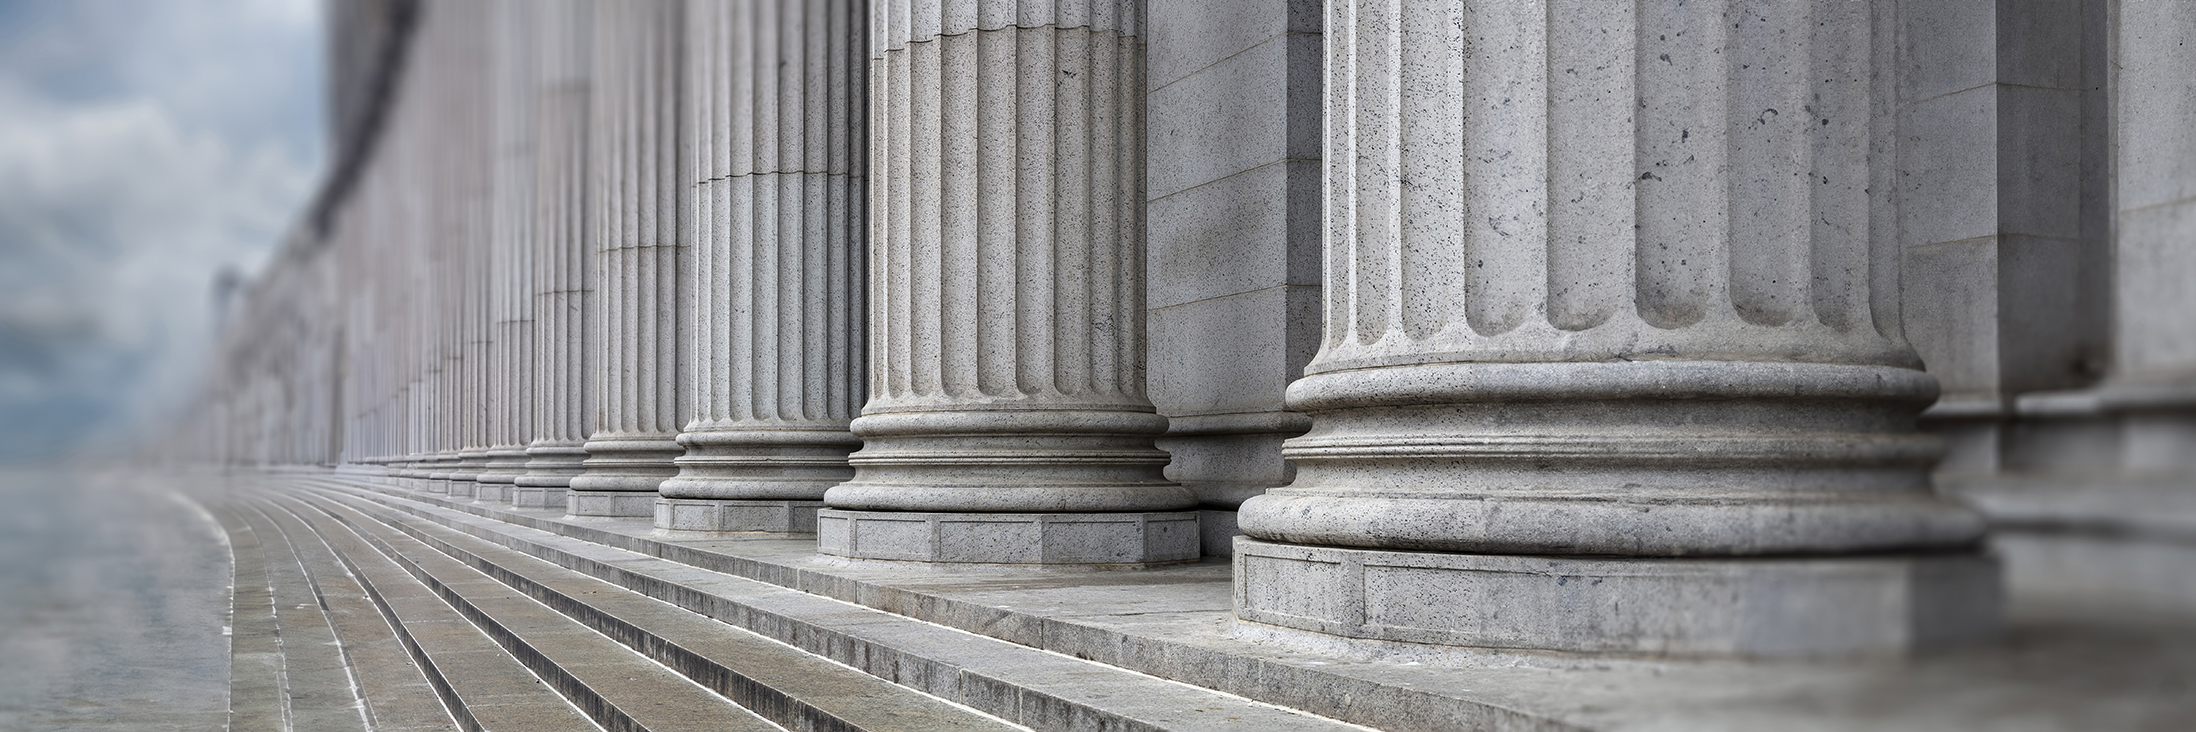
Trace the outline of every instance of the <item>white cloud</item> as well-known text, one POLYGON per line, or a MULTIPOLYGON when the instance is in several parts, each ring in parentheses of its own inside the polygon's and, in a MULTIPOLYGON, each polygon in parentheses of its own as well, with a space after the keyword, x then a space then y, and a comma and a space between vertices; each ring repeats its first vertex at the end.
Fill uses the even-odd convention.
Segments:
POLYGON ((317 4, 309 0, 247 0, 243 2, 91 0, 31 15, 0 44, 0 330, 0 442, 63 409, 148 405, 183 386, 211 340, 210 281, 224 267, 255 269, 298 215, 321 166, 317 4))

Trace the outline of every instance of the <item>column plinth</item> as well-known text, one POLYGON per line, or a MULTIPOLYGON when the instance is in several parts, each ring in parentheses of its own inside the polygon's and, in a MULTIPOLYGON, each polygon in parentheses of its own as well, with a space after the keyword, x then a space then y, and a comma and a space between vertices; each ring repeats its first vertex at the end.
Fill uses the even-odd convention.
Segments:
POLYGON ((1242 503, 1236 560, 1237 612, 1243 620, 1343 636, 1476 646, 1685 655, 1822 655, 1891 653, 1990 635, 1997 627, 1997 565, 1979 550, 1983 521, 1932 490, 1928 474, 1942 447, 1915 424, 1938 390, 1900 333, 1888 126, 1892 24, 1869 4, 1597 4, 1336 3, 1327 12, 1324 342, 1286 398, 1313 426, 1282 449, 1298 469, 1293 482, 1242 503))
POLYGON ((926 561, 1139 564, 1196 557, 1195 495, 1161 475, 1168 456, 1153 445, 1167 425, 1144 394, 1144 55, 1142 3, 1094 0, 999 9, 959 0, 941 8, 894 0, 874 4, 870 86, 872 140, 869 401, 849 428, 864 444, 850 459, 856 476, 824 495, 830 509, 819 514, 819 551, 856 558, 926 561), (1127 514, 1095 551, 1054 552, 1079 523, 1032 520, 1030 516, 1068 513, 1127 514), (937 541, 868 542, 863 525, 890 526, 890 513, 951 514, 954 520, 928 521, 937 541), (1151 530, 1178 516, 1190 516, 1187 532, 1151 530))

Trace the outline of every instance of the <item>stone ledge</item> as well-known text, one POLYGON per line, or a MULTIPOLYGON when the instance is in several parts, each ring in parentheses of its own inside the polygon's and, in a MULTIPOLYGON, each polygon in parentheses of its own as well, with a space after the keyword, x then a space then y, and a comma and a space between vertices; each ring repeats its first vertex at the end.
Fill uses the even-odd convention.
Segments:
POLYGON ((825 505, 819 500, 719 500, 658 498, 654 509, 655 527, 675 531, 803 533, 816 533, 817 513, 825 505))
POLYGON ((1196 511, 1123 513, 955 513, 822 510, 817 513, 818 552, 843 558, 948 563, 1124 565, 1135 566, 1196 561, 1200 556, 1199 517, 1196 511))
POLYGON ((1686 656, 1799 656, 1896 654, 1993 636, 2001 626, 1997 561, 1983 554, 1879 555, 1858 557, 1635 559, 1434 553, 1277 544, 1239 536, 1235 544, 1236 610, 1243 620, 1345 637, 1471 647, 1686 656))

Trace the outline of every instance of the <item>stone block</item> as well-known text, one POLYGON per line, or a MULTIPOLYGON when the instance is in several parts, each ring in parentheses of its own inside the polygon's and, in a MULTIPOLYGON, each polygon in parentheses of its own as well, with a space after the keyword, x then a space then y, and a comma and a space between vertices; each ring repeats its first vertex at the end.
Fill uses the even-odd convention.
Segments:
POLYGON ((1319 207, 1320 173, 1316 161, 1284 161, 1259 167, 1151 201, 1148 210, 1149 257, 1147 307, 1161 308, 1283 285, 1319 286, 1319 207))
POLYGON ((816 531, 815 513, 824 506, 821 501, 781 500, 710 500, 659 498, 655 504, 655 527, 662 529, 680 531, 812 533, 816 531))
POLYGON ((1778 657, 1888 655, 1990 637, 2001 625, 1997 561, 1980 553, 1753 559, 1631 559, 1406 552, 1274 544, 1243 537, 1235 543, 1236 608, 1242 620, 1348 637, 1444 645, 1678 656, 1778 657))
POLYGON ((1929 2, 1900 3, 1898 7, 1903 41, 1900 85, 1903 97, 1910 100, 1925 100, 1990 84, 1997 76, 1998 0, 1933 0, 1929 2))
POLYGON ((846 558, 951 563, 1119 565, 1131 566, 1193 561, 1199 557, 1199 514, 1194 512, 1051 514, 883 512, 824 509, 817 513, 818 552, 846 558))
POLYGON ((2189 274, 2196 268, 2196 199, 2168 205, 2121 211, 2118 218, 2117 273, 2118 298, 2123 305, 2115 309, 2117 332, 2141 335, 2116 339, 2115 365, 2129 376, 2176 376, 2196 371, 2196 314, 2196 285, 2192 285, 2189 274))
POLYGON ((577 517, 654 517, 657 495, 650 492, 598 491, 569 490, 566 495, 566 505, 569 515, 577 517))
POLYGON ((1154 310, 1147 315, 1152 347, 1148 372, 1151 401, 1166 415, 1185 415, 1280 410, 1284 391, 1317 349, 1317 310, 1320 299, 1318 287, 1278 287, 1154 310))
POLYGON ((1237 0, 1233 2, 1171 2, 1151 3, 1148 8, 1148 82, 1153 89, 1163 87, 1290 30, 1291 6, 1306 4, 1304 0, 1237 0))
POLYGON ((1149 94, 1147 196, 1160 198, 1287 158, 1290 145, 1289 92, 1287 69, 1290 47, 1284 38, 1277 37, 1149 94))
POLYGON ((1996 234, 2000 218, 1998 194, 1999 140, 1996 125, 1998 96, 1994 87, 1985 86, 1912 102, 1901 112, 1898 160, 1901 171, 1900 227, 1902 244, 1909 246, 1971 239, 1996 234))
POLYGON ((1236 519, 1236 510, 1200 509, 1198 513, 1202 551, 1205 556, 1232 556, 1234 552, 1234 539, 1241 535, 1236 519))
POLYGON ((492 483, 484 482, 478 484, 474 496, 475 500, 482 502, 509 503, 514 485, 510 483, 492 483))
POLYGON ((567 501, 565 488, 549 486, 520 486, 514 488, 510 497, 514 508, 550 509, 565 509, 567 501))

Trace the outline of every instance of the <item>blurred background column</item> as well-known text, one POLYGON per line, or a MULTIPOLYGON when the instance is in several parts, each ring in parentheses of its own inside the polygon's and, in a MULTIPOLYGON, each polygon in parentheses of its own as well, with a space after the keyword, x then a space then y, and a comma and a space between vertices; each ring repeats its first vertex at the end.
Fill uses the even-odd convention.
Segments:
POLYGON ((530 230, 532 280, 535 389, 528 402, 535 428, 525 473, 516 478, 512 504, 524 508, 564 508, 571 479, 581 473, 594 408, 600 397, 599 383, 589 377, 600 346, 588 321, 598 310, 590 301, 593 284, 589 271, 596 257, 588 196, 592 5, 582 0, 544 0, 530 4, 536 67, 533 94, 536 143, 530 230))

